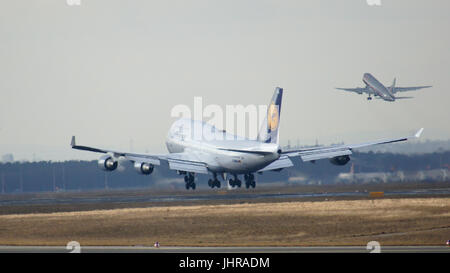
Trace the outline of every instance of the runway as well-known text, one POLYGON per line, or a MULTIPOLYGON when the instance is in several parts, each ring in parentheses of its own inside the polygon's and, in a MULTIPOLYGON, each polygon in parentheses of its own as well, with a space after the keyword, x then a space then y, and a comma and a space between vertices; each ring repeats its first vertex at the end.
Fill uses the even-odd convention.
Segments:
MULTIPOLYGON (((158 247, 160 248, 141 246, 82 246, 74 252, 81 253, 370 253, 372 250, 365 247, 357 246, 314 247, 158 247)), ((0 253, 71 253, 74 249, 65 247, 53 246, 0 246, 0 253)), ((444 246, 380 246, 380 253, 450 253, 450 247, 444 246)))
MULTIPOLYGON (((317 198, 349 197, 358 198, 367 197, 369 193, 360 191, 346 192, 296 193, 276 193, 236 192, 230 191, 205 193, 201 192, 194 194, 190 193, 185 195, 180 194, 172 195, 129 195, 116 194, 112 190, 108 195, 94 196, 68 196, 48 197, 42 196, 38 197, 12 198, 0 198, 0 206, 35 205, 82 204, 117 203, 158 202, 178 202, 220 200, 240 200, 277 199, 294 199, 317 198)), ((384 194, 386 197, 397 196, 409 196, 450 195, 450 188, 441 188, 437 189, 415 189, 391 191, 385 191, 384 194)))

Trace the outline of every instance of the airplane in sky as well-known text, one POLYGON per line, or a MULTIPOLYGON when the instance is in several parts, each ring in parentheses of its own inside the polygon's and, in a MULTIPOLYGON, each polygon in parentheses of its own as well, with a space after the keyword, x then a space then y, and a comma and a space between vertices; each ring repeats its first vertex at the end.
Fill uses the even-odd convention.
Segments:
POLYGON ((75 141, 75 136, 72 136, 71 147, 75 149, 105 154, 98 159, 98 166, 105 171, 114 171, 119 166, 119 159, 125 159, 131 161, 138 173, 148 175, 152 173, 155 166, 167 163, 169 168, 184 176, 186 189, 196 189, 195 174, 211 174, 212 178, 207 182, 211 188, 221 188, 220 175, 226 184, 226 174, 234 176, 227 181, 231 187, 241 187, 242 183, 238 176, 243 175, 245 182, 246 188, 255 187, 255 173, 262 173, 268 171, 278 171, 293 166, 291 159, 299 156, 304 162, 322 159, 329 159, 332 164, 339 165, 344 165, 348 163, 353 150, 367 146, 405 141, 411 138, 419 138, 424 128, 421 128, 414 136, 380 140, 357 144, 325 146, 283 151, 279 144, 279 128, 283 89, 277 87, 270 102, 265 119, 256 139, 251 139, 235 136, 204 122, 181 118, 173 123, 167 135, 166 144, 169 154, 141 154, 117 151, 77 145, 75 141))
POLYGON ((396 87, 396 79, 394 78, 392 85, 389 87, 387 87, 382 84, 373 76, 369 73, 365 73, 362 80, 367 85, 363 88, 358 87, 356 88, 335 88, 341 90, 358 93, 359 94, 367 93, 368 95, 367 101, 372 99, 372 94, 376 98, 381 99, 392 102, 398 99, 402 99, 413 98, 411 97, 398 97, 394 96, 397 92, 401 92, 410 91, 432 87, 430 86, 403 87, 396 87))

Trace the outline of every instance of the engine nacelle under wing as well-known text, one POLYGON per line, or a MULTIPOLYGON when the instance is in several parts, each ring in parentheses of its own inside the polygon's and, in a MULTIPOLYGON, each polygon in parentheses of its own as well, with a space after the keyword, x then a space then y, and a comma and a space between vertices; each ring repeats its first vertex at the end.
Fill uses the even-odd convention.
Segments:
POLYGON ((105 171, 114 171, 118 166, 118 161, 114 160, 110 155, 104 155, 98 160, 98 164, 99 168, 105 171))
POLYGON ((337 156, 330 159, 330 161, 332 164, 341 166, 347 164, 350 160, 350 156, 348 155, 345 155, 341 156, 337 156))
POLYGON ((135 170, 139 173, 144 175, 148 175, 152 173, 154 168, 153 164, 140 162, 135 162, 134 165, 135 170))

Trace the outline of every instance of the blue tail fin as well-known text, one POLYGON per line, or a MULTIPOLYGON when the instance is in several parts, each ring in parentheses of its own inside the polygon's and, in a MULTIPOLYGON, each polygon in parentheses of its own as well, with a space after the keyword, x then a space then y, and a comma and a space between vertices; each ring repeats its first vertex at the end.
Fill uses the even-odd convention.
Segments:
POLYGON ((270 103, 267 110, 267 114, 260 130, 258 134, 258 140, 262 142, 269 143, 274 143, 278 144, 279 142, 278 135, 279 137, 279 131, 278 131, 280 119, 281 107, 282 102, 283 88, 277 87, 274 93, 270 103))

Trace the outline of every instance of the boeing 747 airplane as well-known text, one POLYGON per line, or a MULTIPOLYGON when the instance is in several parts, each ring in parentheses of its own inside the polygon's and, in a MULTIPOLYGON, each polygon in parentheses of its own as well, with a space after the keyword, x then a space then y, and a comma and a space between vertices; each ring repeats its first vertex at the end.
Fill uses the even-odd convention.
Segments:
POLYGON ((367 146, 405 141, 411 138, 417 138, 421 135, 423 128, 412 136, 381 140, 355 144, 317 147, 293 150, 282 150, 279 144, 279 128, 283 89, 277 87, 268 108, 266 117, 262 127, 259 131, 257 139, 253 140, 232 135, 207 123, 188 119, 179 119, 173 123, 167 135, 166 144, 169 153, 160 155, 154 154, 139 154, 77 145, 75 141, 75 136, 72 137, 71 147, 75 149, 105 154, 98 161, 99 168, 105 171, 114 171, 118 167, 119 159, 125 159, 132 162, 137 172, 144 175, 152 174, 155 166, 167 163, 169 168, 184 176, 186 189, 196 189, 195 174, 211 174, 212 178, 208 182, 208 186, 221 188, 220 175, 225 182, 227 173, 234 177, 228 180, 229 185, 233 187, 241 187, 241 181, 238 176, 243 175, 245 182, 246 188, 255 187, 255 173, 262 173, 268 171, 278 171, 293 166, 292 158, 300 157, 303 162, 309 161, 313 162, 320 159, 329 159, 332 164, 339 165, 344 165, 348 163, 353 150, 367 146))
POLYGON ((395 93, 415 90, 432 87, 430 86, 403 87, 395 87, 396 81, 395 77, 391 87, 386 87, 382 84, 373 76, 369 73, 365 73, 362 80, 367 85, 363 88, 358 87, 356 88, 337 88, 335 89, 353 92, 360 94, 367 93, 368 95, 368 100, 372 100, 372 94, 375 98, 379 98, 388 101, 392 102, 398 99, 402 99, 411 98, 413 97, 398 97, 394 96, 395 93))

